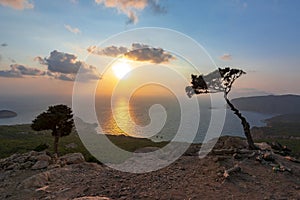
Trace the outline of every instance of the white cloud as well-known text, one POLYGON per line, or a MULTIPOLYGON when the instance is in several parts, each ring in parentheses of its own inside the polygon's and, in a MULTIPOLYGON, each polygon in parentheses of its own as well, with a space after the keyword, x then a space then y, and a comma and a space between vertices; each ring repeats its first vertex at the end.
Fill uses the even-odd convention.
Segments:
POLYGON ((79 0, 70 0, 71 3, 75 4, 79 3, 79 0))
POLYGON ((65 28, 72 33, 77 34, 81 33, 80 29, 71 27, 70 25, 65 25, 65 28))
POLYGON ((225 53, 219 58, 224 61, 228 61, 232 60, 232 55, 228 53, 225 53))
POLYGON ((94 1, 98 4, 102 4, 106 7, 109 8, 113 8, 117 9, 120 13, 127 15, 128 19, 127 23, 130 24, 130 23, 134 23, 134 24, 138 22, 138 17, 137 12, 140 11, 144 10, 146 7, 150 7, 154 12, 159 13, 164 13, 165 9, 159 5, 159 0, 96 0, 94 1))
POLYGON ((17 10, 31 9, 34 8, 34 4, 28 0, 0 0, 0 5, 10 7, 17 10))

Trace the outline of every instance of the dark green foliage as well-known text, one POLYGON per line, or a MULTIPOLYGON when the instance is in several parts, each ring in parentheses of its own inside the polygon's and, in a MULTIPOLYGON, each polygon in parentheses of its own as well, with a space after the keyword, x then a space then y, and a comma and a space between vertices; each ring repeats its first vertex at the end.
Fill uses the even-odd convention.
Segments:
POLYGON ((49 148, 49 145, 45 143, 41 144, 34 148, 34 151, 39 151, 37 152, 43 151, 49 148))
POLYGON ((210 73, 206 75, 191 75, 192 80, 191 83, 192 85, 186 87, 186 92, 189 97, 191 97, 195 94, 223 92, 227 95, 231 90, 233 84, 235 80, 245 73, 243 70, 237 69, 232 69, 228 67, 223 69, 221 68, 210 73))
POLYGON ((60 137, 66 136, 70 134, 74 125, 74 122, 71 108, 65 105, 56 105, 54 106, 50 106, 46 112, 44 112, 37 116, 37 118, 33 120, 31 127, 34 131, 51 130, 52 132, 52 137, 53 135, 55 139, 54 142, 54 152, 58 154, 58 142, 60 137))

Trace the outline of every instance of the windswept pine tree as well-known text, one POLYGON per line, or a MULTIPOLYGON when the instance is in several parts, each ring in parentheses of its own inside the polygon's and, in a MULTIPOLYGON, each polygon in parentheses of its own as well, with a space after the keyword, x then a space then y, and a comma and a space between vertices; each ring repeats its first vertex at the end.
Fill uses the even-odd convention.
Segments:
POLYGON ((232 88, 232 86, 236 79, 237 79, 245 73, 243 70, 226 67, 227 68, 220 68, 206 75, 191 75, 192 80, 191 85, 186 87, 186 92, 190 99, 193 95, 222 92, 224 93, 224 97, 229 107, 240 120, 248 143, 249 149, 258 149, 254 144, 251 134, 250 129, 250 125, 246 119, 241 113, 231 102, 228 97, 228 95, 232 88))

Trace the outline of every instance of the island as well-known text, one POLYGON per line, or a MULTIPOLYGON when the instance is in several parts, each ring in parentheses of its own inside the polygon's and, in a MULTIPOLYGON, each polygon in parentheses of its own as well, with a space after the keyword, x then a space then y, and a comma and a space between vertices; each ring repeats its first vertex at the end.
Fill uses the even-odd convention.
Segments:
POLYGON ((7 110, 0 110, 0 119, 7 118, 12 118, 17 116, 17 113, 13 111, 7 110))

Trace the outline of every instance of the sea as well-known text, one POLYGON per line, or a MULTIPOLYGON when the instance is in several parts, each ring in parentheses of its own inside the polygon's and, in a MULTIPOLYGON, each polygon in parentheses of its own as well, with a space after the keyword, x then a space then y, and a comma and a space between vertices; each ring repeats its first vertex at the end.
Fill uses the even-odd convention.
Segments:
MULTIPOLYGON (((244 136, 240 120, 236 116, 226 105, 225 101, 220 100, 217 107, 212 106, 210 98, 198 98, 199 109, 191 108, 191 112, 186 111, 184 117, 188 119, 182 119, 182 113, 180 105, 180 100, 173 98, 142 97, 132 98, 129 102, 121 97, 116 99, 111 104, 111 98, 99 97, 95 99, 96 104, 95 108, 99 126, 102 133, 118 135, 122 134, 137 137, 145 137, 150 138, 155 141, 165 141, 172 140, 178 132, 182 122, 194 126, 196 121, 198 125, 197 132, 193 139, 193 142, 202 142, 207 133, 210 126, 216 126, 221 127, 220 131, 220 135, 240 136, 244 136), (149 126, 153 121, 158 121, 159 125, 149 126), (220 118, 213 113, 222 113, 225 115, 220 118), (195 114, 195 110, 200 113, 200 121, 195 114), (154 120, 157 115, 159 120, 154 120), (151 108, 155 105, 156 109, 151 108), (160 118, 161 115, 165 117, 160 118), (164 121, 164 123, 159 122, 164 121)), ((17 117, 12 118, 0 119, 0 125, 30 124, 35 117, 46 110, 49 105, 64 104, 72 107, 72 98, 69 96, 44 96, 0 97, 0 110, 11 110, 17 113, 17 117)), ((241 111, 248 121, 251 127, 261 127, 266 125, 264 121, 273 115, 247 111, 241 111)), ((191 139, 183 134, 179 141, 190 142, 191 139)), ((87 120, 86 123, 98 123, 95 121, 87 120)), ((189 132, 188 128, 184 131, 189 132)))

